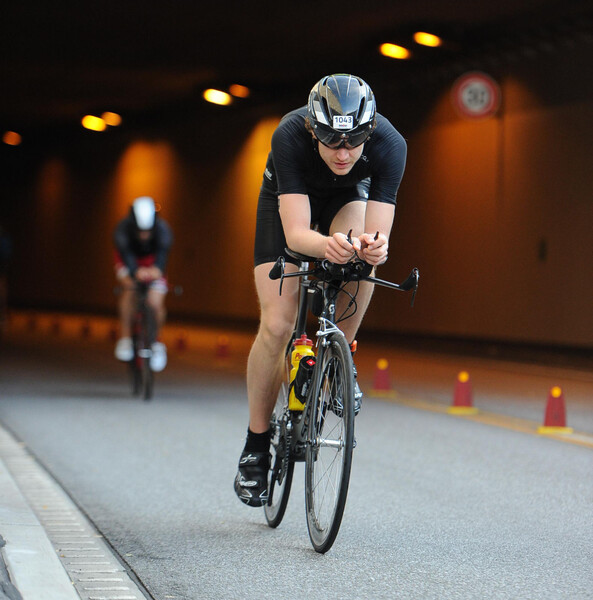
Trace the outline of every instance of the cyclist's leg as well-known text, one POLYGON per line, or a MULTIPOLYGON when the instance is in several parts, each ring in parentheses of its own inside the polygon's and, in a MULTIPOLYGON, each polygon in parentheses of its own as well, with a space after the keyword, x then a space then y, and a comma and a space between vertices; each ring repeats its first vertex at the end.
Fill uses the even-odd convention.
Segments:
MULTIPOLYGON (((352 236, 356 237, 360 235, 364 232, 364 223, 366 208, 366 202, 362 201, 353 201, 344 205, 337 213, 332 221, 330 228, 330 234, 337 232, 341 232, 346 233, 352 229, 352 236)), ((356 300, 357 311, 353 316, 340 323, 340 327, 344 333, 349 343, 353 342, 359 327, 370 302, 374 288, 373 284, 366 282, 361 282, 356 300)), ((346 294, 341 294, 338 300, 337 307, 337 315, 342 314, 348 305, 349 299, 346 294)), ((345 288, 355 291, 358 285, 358 282, 352 282, 345 288)))
MULTIPOLYGON (((250 506, 257 507, 267 504, 268 498, 267 483, 271 457, 269 450, 270 440, 270 418, 276 402, 281 380, 285 347, 291 336, 295 324, 298 283, 293 280, 284 281, 281 297, 279 293, 279 282, 270 280, 269 273, 273 263, 263 263, 255 267, 255 279, 260 307, 260 326, 249 355, 247 367, 247 382, 249 413, 249 423, 247 439, 239 461, 238 471, 234 484, 235 491, 241 501, 250 506)), ((295 269, 294 265, 287 266, 290 271, 295 269)))
MULTIPOLYGON (((269 280, 269 272, 278 256, 283 254, 287 246, 278 209, 278 200, 276 195, 268 192, 262 187, 258 201, 254 250, 254 272, 256 288, 260 307, 260 324, 257 335, 251 349, 247 366, 247 386, 250 417, 249 428, 252 433, 262 433, 268 431, 270 417, 276 402, 282 374, 284 351, 294 327, 298 297, 298 285, 297 278, 284 280, 281 296, 279 292, 279 281, 269 280)), ((297 267, 287 262, 286 271, 295 271, 297 267)))
POLYGON ((165 367, 167 363, 167 353, 165 344, 159 341, 159 334, 161 327, 165 324, 166 314, 165 299, 167 291, 166 281, 159 279, 152 283, 147 295, 147 304, 151 309, 154 316, 154 330, 152 333, 152 354, 150 364, 152 370, 158 372, 162 371, 165 367))
POLYGON ((120 337, 131 337, 131 325, 135 308, 135 292, 131 286, 124 285, 118 300, 118 309, 120 325, 120 337))
POLYGON ((166 321, 166 314, 167 316, 165 301, 167 289, 159 285, 152 284, 147 295, 147 303, 152 308, 156 323, 157 334, 166 321))
MULTIPOLYGON (((235 492, 243 503, 256 507, 268 502, 268 473, 270 465, 270 418, 276 402, 281 381, 284 351, 294 327, 296 314, 298 282, 293 279, 285 280, 281 295, 279 295, 279 281, 269 280, 269 272, 275 258, 283 254, 286 244, 278 209, 277 196, 262 189, 258 201, 254 255, 256 288, 260 307, 260 326, 250 352, 247 367, 247 382, 249 413, 249 425, 247 439, 239 461, 238 471, 234 484, 235 492)), ((287 270, 294 270, 295 266, 287 265, 287 270)))
MULTIPOLYGON (((273 263, 264 263, 254 268, 255 279, 260 308, 260 326, 249 355, 247 367, 247 386, 249 410, 249 429, 255 433, 262 433, 268 430, 270 417, 276 402, 283 371, 284 352, 294 328, 298 297, 298 285, 297 278, 285 280, 283 284, 282 295, 279 295, 279 282, 271 280, 268 275, 273 263)), ((286 263, 286 271, 296 271, 294 264, 286 263)))
POLYGON ((134 317, 135 305, 135 293, 132 280, 128 277, 119 280, 122 282, 122 290, 118 300, 118 309, 120 333, 114 352, 117 359, 126 362, 132 360, 133 356, 132 331, 132 322, 134 317))

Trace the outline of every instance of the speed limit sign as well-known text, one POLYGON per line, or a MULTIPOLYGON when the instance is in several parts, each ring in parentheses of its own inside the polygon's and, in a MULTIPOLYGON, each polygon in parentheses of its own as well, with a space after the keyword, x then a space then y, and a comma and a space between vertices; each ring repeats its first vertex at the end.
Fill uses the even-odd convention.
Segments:
POLYGON ((476 119, 488 117, 494 114, 497 110, 500 104, 500 99, 501 95, 499 85, 488 75, 481 72, 471 72, 465 74, 458 78, 453 87, 452 97, 454 105, 457 110, 463 117, 476 119))

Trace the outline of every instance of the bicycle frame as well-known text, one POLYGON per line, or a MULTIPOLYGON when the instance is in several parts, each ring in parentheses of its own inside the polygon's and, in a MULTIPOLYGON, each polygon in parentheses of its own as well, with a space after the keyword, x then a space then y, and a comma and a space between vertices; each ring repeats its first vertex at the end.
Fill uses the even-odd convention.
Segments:
POLYGON ((155 318, 150 307, 147 303, 148 284, 137 282, 135 289, 135 308, 132 325, 134 356, 130 364, 132 371, 134 395, 142 393, 143 399, 148 400, 152 397, 153 389, 153 374, 149 364, 152 354, 152 346, 155 336, 155 318))
MULTIPOLYGON (((318 315, 319 326, 316 334, 317 360, 322 363, 323 359, 325 338, 331 333, 336 333, 345 338, 343 333, 334 322, 336 302, 339 290, 332 288, 330 283, 310 279, 309 261, 300 261, 299 272, 292 274, 284 274, 284 277, 300 276, 299 286, 298 307, 294 338, 298 338, 306 332, 307 318, 309 313, 311 297, 317 294, 323 294, 322 312, 318 315)), ((294 411, 287 423, 289 440, 290 456, 296 461, 304 461, 307 445, 312 443, 309 426, 310 422, 313 394, 309 393, 303 411, 294 411)), ((315 369, 309 390, 317 390, 321 373, 319 369, 315 369)))
MULTIPOLYGON (((318 353, 318 360, 322 359, 324 345, 324 341, 329 334, 336 333, 344 337, 344 335, 334 322, 336 301, 340 289, 332 286, 332 272, 338 280, 349 270, 353 270, 345 281, 366 281, 400 291, 412 291, 411 305, 413 306, 418 285, 419 271, 415 267, 403 283, 397 284, 371 276, 372 266, 359 260, 341 265, 337 265, 325 260, 314 259, 287 249, 288 254, 299 261, 299 270, 293 273, 285 273, 285 258, 280 256, 270 273, 270 279, 280 279, 279 293, 282 294, 282 285, 284 278, 299 277, 298 311, 295 332, 296 339, 304 334, 310 305, 308 295, 323 293, 322 311, 318 316, 319 328, 316 333, 318 353), (320 279, 310 280, 311 275, 320 275, 320 269, 329 275, 320 279), (310 270, 311 261, 321 267, 310 270)), ((298 413, 289 420, 293 425, 293 431, 289 432, 291 440, 290 449, 295 460, 303 460, 305 448, 308 442, 308 429, 311 393, 309 396, 300 419, 298 413)), ((310 390, 316 389, 320 372, 316 368, 310 390)))

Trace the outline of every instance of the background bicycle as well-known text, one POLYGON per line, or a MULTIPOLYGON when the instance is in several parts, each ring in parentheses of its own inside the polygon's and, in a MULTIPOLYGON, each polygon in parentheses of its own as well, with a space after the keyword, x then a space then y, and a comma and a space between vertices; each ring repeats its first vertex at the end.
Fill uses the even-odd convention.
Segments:
MULTIPOLYGON (((134 281, 133 308, 130 321, 130 337, 127 341, 128 345, 126 351, 130 353, 126 358, 120 358, 116 345, 116 357, 128 364, 131 378, 132 391, 135 396, 140 396, 145 400, 149 400, 153 397, 154 381, 154 372, 163 370, 166 364, 166 348, 158 339, 158 320, 154 309, 149 300, 149 291, 153 282, 134 281)), ((173 292, 177 297, 183 291, 181 286, 174 286, 173 292)), ((120 295, 123 291, 123 287, 115 287, 115 293, 120 295)))
POLYGON ((151 366, 151 360, 153 353, 153 345, 156 340, 156 319, 153 309, 147 301, 147 294, 151 282, 136 282, 136 304, 133 318, 132 331, 133 357, 129 362, 131 373, 133 395, 140 396, 147 402, 153 395, 153 387, 154 375, 151 366))
POLYGON ((322 554, 331 548, 339 531, 347 496, 353 452, 356 443, 354 435, 355 411, 355 372, 350 346, 337 324, 355 313, 357 288, 353 292, 345 286, 350 282, 368 281, 394 289, 413 292, 412 304, 417 290, 419 274, 416 268, 402 284, 395 284, 371 276, 372 266, 359 260, 340 265, 290 252, 299 262, 299 272, 289 273, 284 272, 284 257, 279 258, 269 275, 273 279, 280 279, 280 294, 283 278, 300 277, 298 316, 293 336, 286 350, 285 375, 271 420, 272 438, 272 461, 268 481, 268 501, 264 508, 267 521, 271 527, 277 527, 283 519, 289 497, 295 462, 305 461, 305 499, 308 530, 313 547, 322 554), (318 328, 315 334, 317 353, 312 350, 313 343, 306 335, 307 318, 309 311, 318 319, 318 328), (351 298, 341 316, 336 314, 336 301, 342 293, 351 298))

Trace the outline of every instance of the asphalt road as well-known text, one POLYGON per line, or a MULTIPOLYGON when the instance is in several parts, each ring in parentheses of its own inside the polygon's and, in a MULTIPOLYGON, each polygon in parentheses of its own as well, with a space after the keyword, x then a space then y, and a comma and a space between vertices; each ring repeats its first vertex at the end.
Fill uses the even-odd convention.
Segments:
MULTIPOLYGON (((0 354, 0 421, 14 433, 63 486, 156 599, 386 599, 593 599, 593 448, 472 421, 367 396, 357 423, 357 439, 349 497, 343 523, 334 547, 325 555, 316 554, 309 543, 304 512, 303 467, 298 465, 286 519, 276 531, 266 526, 262 510, 244 507, 233 494, 232 484, 245 433, 247 414, 241 355, 224 362, 190 352, 171 355, 169 368, 156 379, 156 398, 149 404, 130 397, 125 370, 111 358, 111 347, 101 342, 86 342, 21 335, 6 338, 0 354)), ((480 401, 490 410, 536 420, 541 416, 541 397, 551 370, 469 361, 486 390, 480 401)), ((399 383, 406 396, 429 402, 445 402, 450 395, 450 375, 457 367, 450 358, 404 355, 398 357, 407 374, 399 383)), ((581 431, 593 432, 593 380, 586 373, 563 374, 565 388, 579 390, 574 414, 581 431)))

